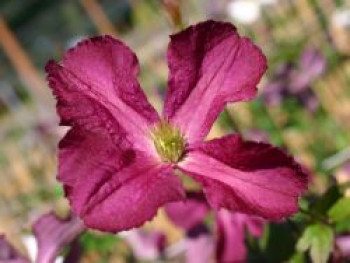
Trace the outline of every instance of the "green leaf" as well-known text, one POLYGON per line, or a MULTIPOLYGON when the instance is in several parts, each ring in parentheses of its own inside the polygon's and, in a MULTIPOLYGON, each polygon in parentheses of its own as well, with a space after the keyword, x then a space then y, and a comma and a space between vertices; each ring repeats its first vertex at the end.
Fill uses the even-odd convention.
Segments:
POLYGON ((297 252, 291 257, 292 258, 288 260, 288 263, 304 263, 306 262, 304 254, 299 252, 297 252))
POLYGON ((328 212, 328 215, 333 221, 338 222, 350 217, 350 198, 342 198, 336 202, 330 209, 328 212))
POLYGON ((350 232, 350 220, 348 219, 347 219, 337 222, 335 227, 336 233, 350 232))
POLYGON ((119 237, 115 235, 111 235, 97 234, 96 233, 87 231, 81 235, 80 240, 82 242, 83 246, 86 251, 97 251, 103 254, 107 254, 116 249, 116 244, 120 241, 119 237))
POLYGON ((301 252, 305 252, 305 251, 309 250, 311 259, 315 263, 326 263, 333 248, 334 239, 334 235, 332 230, 329 226, 322 224, 319 223, 308 226, 299 240, 297 244, 297 250, 301 252))

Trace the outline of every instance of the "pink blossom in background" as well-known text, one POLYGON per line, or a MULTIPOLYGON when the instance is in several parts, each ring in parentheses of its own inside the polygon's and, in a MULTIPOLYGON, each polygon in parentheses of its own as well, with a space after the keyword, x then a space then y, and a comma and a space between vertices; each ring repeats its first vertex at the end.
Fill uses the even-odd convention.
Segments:
POLYGON ((109 36, 95 37, 81 42, 74 48, 68 51, 60 63, 49 61, 46 67, 48 82, 57 100, 57 111, 61 119, 61 125, 72 127, 59 144, 58 180, 63 183, 65 192, 75 214, 82 218, 87 227, 112 232, 117 232, 139 226, 156 215, 158 208, 170 202, 184 200, 185 194, 181 181, 174 173, 174 169, 178 169, 202 184, 204 192, 210 206, 217 210, 221 208, 263 217, 272 220, 279 220, 296 212, 298 198, 307 187, 307 174, 295 161, 281 150, 268 144, 242 140, 241 135, 233 134, 219 139, 204 141, 214 122, 227 103, 252 100, 257 92, 256 86, 267 68, 266 59, 261 50, 248 39, 239 36, 235 27, 229 23, 206 21, 190 27, 179 33, 171 36, 167 54, 169 69, 168 91, 166 97, 163 112, 160 116, 148 102, 137 80, 139 65, 136 56, 124 43, 109 36))
POLYGON ((310 112, 314 112, 317 110, 319 103, 317 98, 311 88, 311 85, 326 72, 327 66, 326 58, 316 49, 312 47, 306 47, 300 56, 299 60, 295 65, 289 62, 283 64, 276 68, 271 81, 266 86, 263 91, 263 97, 266 103, 273 106, 280 105, 286 97, 294 97, 310 112))
POLYGON ((245 242, 246 232, 247 231, 255 237, 259 237, 262 235, 265 222, 263 219, 239 213, 231 213, 226 210, 222 210, 217 213, 216 217, 217 231, 216 252, 216 256, 217 262, 223 263, 238 262, 246 262, 247 254, 247 250, 245 242))
POLYGON ((341 253, 341 256, 345 259, 350 259, 350 236, 348 235, 344 235, 346 236, 341 236, 337 237, 335 242, 341 253))
POLYGON ((207 263, 212 262, 213 255, 214 251, 214 241, 212 236, 208 233, 201 233, 201 234, 193 238, 188 238, 185 240, 186 252, 185 257, 186 263, 207 263))
POLYGON ((261 218, 239 213, 233 213, 223 209, 215 213, 215 233, 211 235, 204 223, 204 220, 210 210, 204 210, 207 205, 203 193, 199 192, 188 192, 186 202, 177 202, 166 205, 166 212, 170 220, 176 225, 186 230, 186 243, 188 244, 186 252, 186 262, 211 262, 211 259, 214 258, 214 247, 216 251, 215 256, 217 262, 221 263, 242 262, 246 262, 247 256, 247 250, 245 242, 247 230, 253 237, 261 237, 266 221, 261 218), (198 261, 198 255, 202 256, 198 261))
POLYGON ((22 255, 13 247, 11 245, 6 239, 7 238, 3 235, 0 235, 0 262, 9 263, 27 263, 30 261, 22 255))
POLYGON ((82 221, 76 216, 72 215, 68 218, 64 220, 59 218, 52 212, 50 212, 41 216, 33 225, 33 231, 37 241, 38 247, 38 253, 36 263, 49 263, 53 262, 59 254, 63 248, 71 243, 86 229, 82 221))
POLYGON ((166 236, 162 233, 158 231, 148 231, 141 229, 135 229, 124 233, 122 233, 123 238, 127 241, 131 248, 135 257, 140 260, 157 260, 163 255, 166 244, 166 236))
MULTIPOLYGON (((52 263, 56 262, 60 252, 67 246, 72 244, 85 229, 85 227, 82 222, 78 217, 72 215, 66 219, 59 219, 52 211, 39 217, 33 224, 33 229, 34 239, 36 240, 37 246, 33 261, 36 263, 52 263)), ((31 262, 29 259, 24 257, 8 243, 3 235, 0 235, 0 262, 7 263, 27 263, 31 262)), ((72 254, 76 252, 72 248, 67 255, 64 262, 68 263, 79 262, 79 257, 72 254)))
POLYGON ((209 211, 209 207, 205 200, 205 195, 201 192, 187 192, 186 194, 187 198, 184 201, 168 203, 165 207, 165 210, 167 215, 175 225, 189 231, 194 228, 203 223, 204 218, 206 217, 209 211))
POLYGON ((326 72, 327 67, 327 63, 326 59, 321 52, 314 48, 310 47, 306 47, 300 56, 298 63, 297 68, 293 69, 291 73, 291 92, 296 94, 299 92, 309 88, 312 83, 326 72))
POLYGON ((215 244, 214 239, 208 228, 204 223, 204 219, 210 211, 204 195, 202 192, 186 192, 187 200, 170 203, 165 206, 165 210, 168 217, 172 223, 186 231, 186 235, 184 239, 185 255, 185 259, 186 263, 203 263, 210 262, 214 258, 215 244))

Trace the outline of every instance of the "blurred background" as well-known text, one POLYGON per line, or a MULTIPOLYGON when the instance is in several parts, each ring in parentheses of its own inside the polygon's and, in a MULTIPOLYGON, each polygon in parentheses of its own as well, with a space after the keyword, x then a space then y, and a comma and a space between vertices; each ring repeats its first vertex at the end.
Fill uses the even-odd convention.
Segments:
MULTIPOLYGON (((0 0, 0 233, 5 233, 15 246, 24 252, 23 237, 30 238, 30 225, 41 213, 53 209, 63 217, 69 209, 60 185, 56 181, 56 163, 57 143, 66 130, 58 126, 53 97, 45 81, 44 66, 49 59, 61 60, 64 51, 85 37, 103 34, 109 34, 119 38, 133 49, 138 56, 141 66, 140 82, 153 104, 160 110, 167 83, 168 70, 165 55, 170 34, 179 30, 173 23, 179 17, 172 7, 166 6, 159 0, 10 0, 0 0)), ((317 195, 323 193, 330 184, 347 176, 350 171, 342 168, 350 161, 350 0, 180 0, 183 27, 209 18, 233 22, 240 33, 253 39, 268 57, 269 69, 259 87, 259 97, 252 102, 229 105, 209 135, 215 137, 231 132, 238 132, 248 139, 271 142, 287 149, 316 175, 309 191, 317 195)), ((80 238, 86 252, 81 262, 138 262, 144 259, 137 259, 124 235, 105 235, 90 231, 80 238)), ((166 236, 170 262, 183 262, 181 244, 184 234, 183 230, 176 228, 161 210, 156 219, 146 225, 144 229, 156 229, 166 236)))

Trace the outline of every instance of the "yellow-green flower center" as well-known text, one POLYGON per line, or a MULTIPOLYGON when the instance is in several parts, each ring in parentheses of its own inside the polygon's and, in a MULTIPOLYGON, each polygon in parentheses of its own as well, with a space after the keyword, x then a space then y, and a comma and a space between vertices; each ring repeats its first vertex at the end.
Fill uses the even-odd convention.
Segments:
POLYGON ((162 160, 165 162, 170 162, 174 163, 179 161, 183 158, 186 142, 183 136, 178 128, 172 125, 166 121, 161 121, 152 129, 151 134, 155 147, 162 160))

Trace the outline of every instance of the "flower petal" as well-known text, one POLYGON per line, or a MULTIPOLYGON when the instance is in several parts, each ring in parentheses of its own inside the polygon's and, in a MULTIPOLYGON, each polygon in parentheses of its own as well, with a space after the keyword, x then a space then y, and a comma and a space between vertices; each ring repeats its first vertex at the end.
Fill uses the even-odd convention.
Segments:
POLYGON ((139 67, 137 59, 133 52, 122 43, 108 36, 93 38, 83 41, 74 48, 68 51, 64 59, 60 65, 53 61, 49 61, 46 66, 47 78, 50 86, 57 99, 57 111, 61 119, 61 125, 76 126, 83 127, 88 130, 105 130, 109 133, 115 133, 116 129, 121 134, 126 134, 135 144, 139 143, 141 148, 148 143, 145 137, 148 132, 148 126, 157 121, 159 117, 154 109, 148 102, 138 83, 137 78, 139 67))
POLYGON ((254 236, 258 237, 262 234, 264 221, 260 218, 254 217, 239 213, 231 213, 228 211, 223 209, 218 212, 216 216, 217 232, 216 250, 217 262, 246 262, 247 251, 245 243, 245 233, 246 229, 254 236))
POLYGON ((59 166, 59 180, 64 183, 65 192, 71 203, 74 212, 82 218, 87 226, 105 231, 115 232, 139 226, 154 216, 159 206, 168 202, 181 200, 184 196, 183 188, 179 179, 173 175, 172 168, 158 163, 154 158, 134 149, 126 142, 122 140, 117 145, 98 134, 75 128, 70 131, 60 143, 59 166))
POLYGON ((298 198, 307 187, 308 176, 298 164, 292 158, 288 156, 279 149, 265 143, 249 142, 243 142, 241 137, 237 135, 229 135, 222 138, 213 140, 199 144, 190 151, 184 161, 179 164, 179 168, 190 175, 203 184, 205 193, 210 204, 215 208, 223 207, 233 211, 237 211, 249 214, 257 215, 268 219, 279 220, 296 212, 298 208, 297 202, 298 198))
POLYGON ((206 21, 190 27, 180 33, 172 35, 168 50, 169 78, 169 88, 164 107, 164 117, 177 124, 186 135, 190 142, 199 141, 206 136, 215 120, 227 102, 243 101, 252 99, 256 93, 256 86, 267 67, 266 59, 260 50, 248 39, 239 36, 234 26, 228 23, 210 21, 206 21))
POLYGON ((132 248, 133 254, 137 259, 142 260, 150 260, 157 261, 161 256, 164 252, 167 240, 166 241, 166 236, 162 233, 158 231, 147 231, 143 229, 135 229, 122 233, 122 235, 126 240, 132 248))
POLYGON ((27 259, 22 255, 13 247, 7 242, 4 235, 0 235, 0 262, 9 263, 29 263, 29 260, 27 259))
POLYGON ((209 208, 205 200, 203 193, 193 192, 189 192, 191 193, 187 193, 187 197, 185 201, 177 202, 170 203, 165 206, 165 210, 168 216, 173 223, 182 228, 188 231, 199 224, 202 223, 205 217, 209 213, 209 208))
POLYGON ((212 256, 214 252, 214 241, 212 237, 209 233, 201 233, 201 234, 193 238, 186 238, 185 242, 186 250, 185 258, 186 258, 185 262, 188 263, 207 263, 212 262, 212 256))
POLYGON ((116 106, 120 103, 124 103, 150 122, 158 121, 158 115, 154 108, 150 105, 137 80, 139 72, 139 64, 136 55, 122 42, 109 36, 101 36, 88 39, 81 42, 74 48, 70 49, 66 54, 62 62, 62 66, 89 85, 91 92, 101 95, 105 99, 116 106))
POLYGON ((291 93, 296 94, 305 90, 310 89, 310 85, 319 77, 325 72, 327 67, 327 63, 326 59, 321 52, 311 47, 307 47, 300 56, 298 68, 291 72, 291 84, 289 88, 291 93))
POLYGON ((63 248, 72 242, 85 230, 85 227, 81 220, 77 217, 72 215, 71 217, 65 220, 59 219, 54 213, 50 212, 42 216, 34 223, 33 228, 34 234, 36 237, 38 245, 38 253, 36 261, 38 263, 50 263, 54 261, 63 248))
POLYGON ((336 244, 340 250, 343 256, 348 259, 350 258, 350 236, 348 235, 344 235, 346 236, 340 236, 336 238, 336 244))

